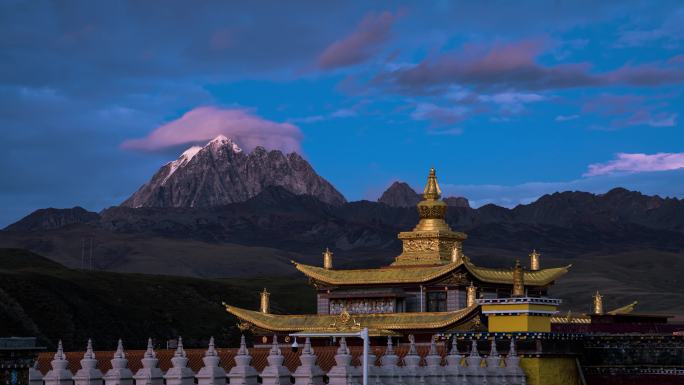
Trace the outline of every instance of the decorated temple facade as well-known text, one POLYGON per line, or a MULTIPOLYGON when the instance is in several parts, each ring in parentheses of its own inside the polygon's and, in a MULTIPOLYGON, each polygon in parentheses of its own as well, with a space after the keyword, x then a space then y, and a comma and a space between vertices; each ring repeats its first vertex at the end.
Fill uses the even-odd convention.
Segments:
POLYGON ((463 243, 467 238, 466 234, 452 230, 446 221, 447 205, 441 198, 441 193, 434 169, 430 169, 422 200, 418 203, 419 223, 410 231, 397 234, 402 243, 402 251, 389 266, 370 269, 335 269, 333 252, 325 249, 322 267, 292 262, 298 270, 305 274, 317 291, 317 314, 303 315, 276 315, 268 312, 268 293, 264 290, 260 311, 254 311, 226 305, 227 311, 239 318, 241 327, 250 329, 258 334, 269 335, 274 332, 284 334, 303 331, 320 331, 368 327, 372 335, 431 335, 441 332, 483 329, 484 320, 478 301, 515 297, 530 298, 544 298, 554 281, 568 272, 569 266, 541 268, 540 255, 534 250, 530 255, 530 268, 523 268, 519 262, 506 268, 492 268, 477 266, 463 251, 463 243))

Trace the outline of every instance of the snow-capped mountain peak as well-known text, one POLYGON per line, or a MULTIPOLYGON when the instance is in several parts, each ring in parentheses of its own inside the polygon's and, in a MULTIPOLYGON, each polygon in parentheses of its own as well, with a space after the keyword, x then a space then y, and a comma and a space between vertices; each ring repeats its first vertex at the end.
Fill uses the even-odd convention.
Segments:
POLYGON ((203 149, 203 147, 197 146, 192 146, 182 153, 177 160, 175 160, 169 163, 170 167, 169 172, 162 182, 162 185, 166 183, 166 182, 175 172, 179 168, 185 165, 190 162, 199 151, 203 149))
POLYGON ((238 153, 242 152, 242 150, 232 139, 225 136, 221 134, 219 134, 219 135, 210 141, 209 141, 205 147, 210 146, 212 147, 217 146, 224 146, 228 145, 231 146, 232 151, 236 153, 238 153))

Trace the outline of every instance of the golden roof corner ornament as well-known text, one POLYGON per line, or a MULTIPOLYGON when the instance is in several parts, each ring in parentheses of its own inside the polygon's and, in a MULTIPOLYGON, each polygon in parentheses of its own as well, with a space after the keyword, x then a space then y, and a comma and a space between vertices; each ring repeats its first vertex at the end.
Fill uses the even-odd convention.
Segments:
POLYGON ((521 297, 525 296, 524 279, 524 273, 519 259, 516 259, 516 263, 513 272, 513 282, 512 297, 521 297))
POLYGON ((270 294, 265 287, 262 292, 260 294, 260 312, 268 315, 270 308, 269 300, 270 294))
POLYGON ((323 253, 323 260, 324 268, 329 270, 333 268, 333 253, 326 247, 325 251, 323 253))
POLYGON ((536 249, 532 249, 534 250, 529 254, 530 260, 530 270, 535 271, 539 270, 540 268, 540 260, 541 254, 536 251, 536 249))
POLYGON ((462 246, 460 242, 454 242, 454 244, 452 248, 451 257, 451 262, 454 263, 462 263, 463 261, 463 257, 462 246))
POLYGON ((477 302, 477 289, 474 285, 472 281, 471 281, 469 286, 466 289, 466 307, 474 306, 477 302))
POLYGON ((598 289, 593 297, 593 314, 595 314, 599 315, 604 313, 603 310, 603 299, 602 301, 603 296, 598 292, 598 289))

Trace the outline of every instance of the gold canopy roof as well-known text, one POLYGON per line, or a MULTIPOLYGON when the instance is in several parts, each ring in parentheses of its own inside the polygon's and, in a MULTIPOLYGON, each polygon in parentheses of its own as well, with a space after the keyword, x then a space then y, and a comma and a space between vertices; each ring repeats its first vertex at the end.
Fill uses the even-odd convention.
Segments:
POLYGON ((459 310, 448 312, 379 313, 373 314, 350 314, 345 312, 338 314, 283 315, 263 313, 256 311, 248 310, 224 304, 227 312, 234 315, 244 322, 260 329, 276 332, 324 332, 358 330, 362 328, 368 328, 372 335, 394 335, 396 330, 442 329, 455 326, 460 323, 469 320, 478 313, 479 306, 475 305, 459 310))
MULTIPOLYGON (((465 269, 477 279, 482 282, 503 284, 513 284, 513 271, 509 269, 484 268, 475 265, 466 258, 462 260, 444 265, 428 266, 412 266, 390 267, 371 269, 357 269, 341 270, 327 269, 293 262, 297 269, 309 277, 318 281, 333 285, 362 285, 385 284, 419 284, 428 282, 449 274, 463 265, 465 269)), ((546 286, 561 276, 567 273, 571 265, 561 267, 542 269, 534 271, 524 271, 525 286, 546 286)))
MULTIPOLYGON (((586 314, 574 314, 569 310, 566 316, 551 316, 551 323, 584 324, 591 324, 591 316, 586 314)), ((610 315, 623 315, 632 313, 639 301, 635 301, 629 304, 612 310, 605 313, 605 314, 610 315)))

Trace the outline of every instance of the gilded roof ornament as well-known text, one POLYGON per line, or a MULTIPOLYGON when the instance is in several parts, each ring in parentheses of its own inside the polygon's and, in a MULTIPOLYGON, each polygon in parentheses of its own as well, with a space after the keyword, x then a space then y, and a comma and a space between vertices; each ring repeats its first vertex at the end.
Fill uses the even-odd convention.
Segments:
POLYGON ((325 251, 323 252, 324 266, 325 269, 332 269, 333 267, 333 253, 326 247, 325 251))
POLYGON ((425 200, 436 200, 440 199, 441 195, 441 191, 438 184, 436 177, 436 172, 434 167, 432 167, 429 172, 428 180, 424 190, 423 196, 425 200))
POLYGON ((593 297, 593 313, 598 315, 599 314, 603 314, 603 299, 602 301, 603 296, 598 292, 598 289, 593 297))
POLYGON ((540 260, 541 254, 536 251, 536 249, 532 249, 534 250, 529 254, 530 260, 530 270, 536 271, 535 270, 540 270, 540 260))
POLYGON ((516 263, 513 272, 513 282, 512 297, 521 297, 525 296, 524 279, 524 273, 519 259, 516 259, 516 263))

